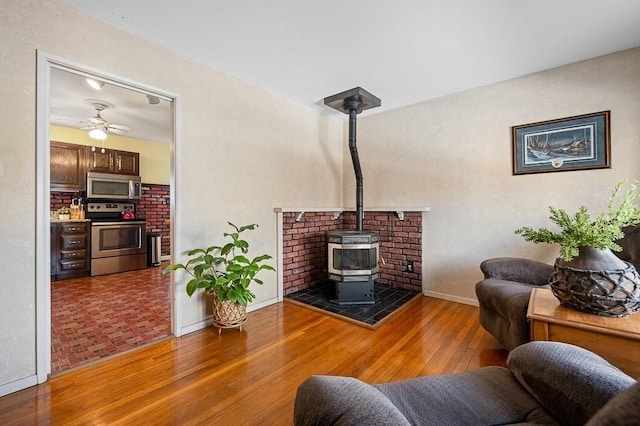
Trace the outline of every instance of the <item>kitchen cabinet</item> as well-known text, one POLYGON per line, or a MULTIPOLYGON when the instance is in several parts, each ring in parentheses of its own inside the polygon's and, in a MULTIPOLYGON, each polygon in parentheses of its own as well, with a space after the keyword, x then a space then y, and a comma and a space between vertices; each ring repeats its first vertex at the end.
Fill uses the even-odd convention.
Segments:
POLYGON ((90 271, 90 254, 89 250, 90 226, 89 222, 59 222, 57 223, 51 223, 51 281, 55 281, 70 278, 89 275, 90 271))
POLYGON ((85 146, 55 141, 50 141, 50 187, 52 191, 76 192, 85 190, 86 184, 86 173, 85 146))
POLYGON ((139 153, 124 151, 109 149, 99 149, 91 150, 94 148, 87 147, 86 152, 88 159, 88 171, 92 172, 105 173, 139 176, 139 153))
POLYGON ((51 272, 50 271, 52 283, 57 279, 58 267, 58 253, 59 249, 58 238, 58 226, 54 223, 50 223, 50 237, 51 253, 50 264, 51 272))
POLYGON ((124 151, 114 151, 115 161, 115 173, 120 174, 128 175, 139 176, 139 153, 128 152, 124 151))

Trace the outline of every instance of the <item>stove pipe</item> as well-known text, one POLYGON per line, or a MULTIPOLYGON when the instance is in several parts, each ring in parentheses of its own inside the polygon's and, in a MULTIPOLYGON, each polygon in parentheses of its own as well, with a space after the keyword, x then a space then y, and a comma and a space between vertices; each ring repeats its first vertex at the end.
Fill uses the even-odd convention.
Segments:
POLYGON ((377 107, 381 105, 381 100, 360 87, 355 88, 323 99, 325 104, 339 111, 349 115, 349 147, 356 180, 356 231, 362 231, 363 227, 363 179, 357 147, 356 140, 356 130, 357 114, 367 109, 377 107))

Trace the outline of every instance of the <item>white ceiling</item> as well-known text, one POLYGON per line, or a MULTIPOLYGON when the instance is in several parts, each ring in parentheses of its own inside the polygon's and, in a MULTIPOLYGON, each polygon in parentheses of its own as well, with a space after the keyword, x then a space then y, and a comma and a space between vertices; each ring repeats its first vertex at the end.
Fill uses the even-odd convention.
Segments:
POLYGON ((173 0, 57 0, 122 29, 294 101, 327 110, 322 104, 323 98, 359 85, 383 100, 381 107, 367 113, 375 113, 494 83, 640 45, 640 0, 363 0, 272 0, 268 1, 194 0, 181 2, 173 0))
POLYGON ((151 105, 146 94, 106 82, 100 90, 93 89, 88 85, 84 76, 53 68, 51 74, 50 120, 51 124, 75 128, 82 128, 90 125, 89 118, 96 117, 97 111, 89 100, 105 102, 114 106, 101 111, 101 117, 110 124, 127 126, 129 130, 125 134, 119 133, 115 135, 159 143, 169 143, 171 139, 171 114, 169 101, 162 99, 158 99, 159 103, 151 105))

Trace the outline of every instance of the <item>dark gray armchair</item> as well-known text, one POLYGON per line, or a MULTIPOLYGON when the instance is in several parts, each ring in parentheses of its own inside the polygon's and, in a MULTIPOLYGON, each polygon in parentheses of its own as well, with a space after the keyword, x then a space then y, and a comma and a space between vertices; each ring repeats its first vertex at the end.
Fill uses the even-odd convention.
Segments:
POLYGON ((526 317, 530 293, 533 287, 546 287, 553 268, 551 265, 529 259, 504 257, 490 259, 483 261, 480 266, 485 278, 476 284, 475 289, 479 304, 479 320, 482 327, 495 337, 506 349, 510 350, 530 340, 528 321, 526 317))
MULTIPOLYGON (((475 290, 479 305, 479 320, 484 329, 494 336, 498 342, 510 351, 530 340, 529 324, 526 317, 531 289, 537 287, 546 287, 553 269, 551 265, 529 259, 508 257, 487 259, 481 263, 480 268, 484 275, 484 279, 476 284, 475 290)), ((625 237, 618 242, 622 248, 622 252, 616 252, 617 256, 633 265, 640 271, 640 225, 624 228, 625 237)))

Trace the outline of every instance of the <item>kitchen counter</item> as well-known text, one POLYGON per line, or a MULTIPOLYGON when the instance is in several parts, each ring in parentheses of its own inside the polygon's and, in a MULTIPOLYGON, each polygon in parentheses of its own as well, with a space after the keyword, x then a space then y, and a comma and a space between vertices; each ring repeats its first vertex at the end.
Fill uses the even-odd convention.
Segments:
POLYGON ((50 220, 51 223, 68 223, 87 222, 91 222, 91 220, 89 219, 63 219, 61 220, 57 218, 51 217, 50 220))

